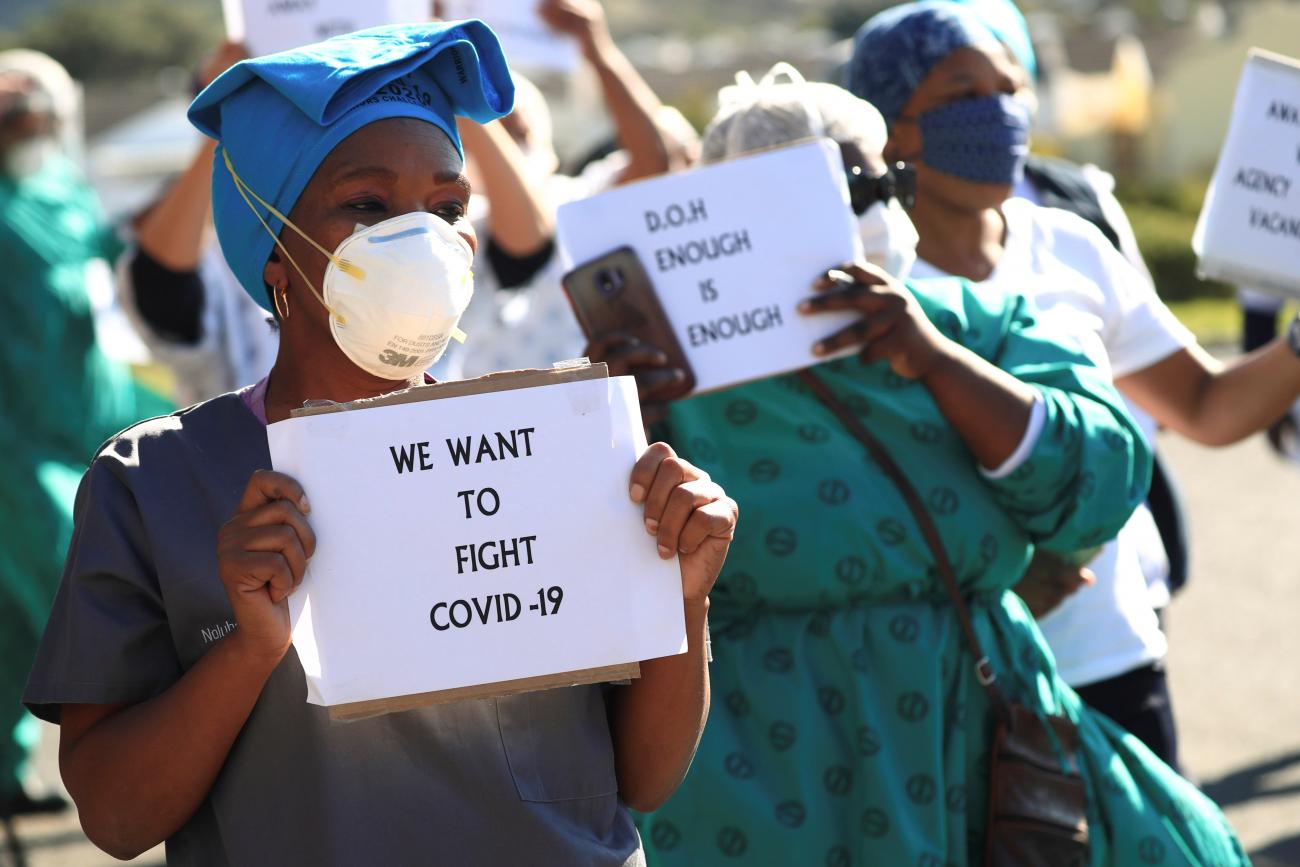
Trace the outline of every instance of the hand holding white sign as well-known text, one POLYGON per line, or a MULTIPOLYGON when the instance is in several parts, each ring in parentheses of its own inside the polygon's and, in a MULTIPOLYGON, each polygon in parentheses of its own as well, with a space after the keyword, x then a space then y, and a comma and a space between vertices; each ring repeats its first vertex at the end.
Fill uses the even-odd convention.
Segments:
POLYGON ((863 360, 869 363, 886 359, 895 373, 907 379, 924 378, 955 347, 927 317, 914 296, 904 285, 874 265, 863 262, 848 264, 827 272, 814 282, 814 287, 820 293, 799 304, 799 312, 809 315, 821 313, 856 312, 863 317, 814 344, 813 351, 817 356, 830 356, 845 350, 859 351, 863 360))
POLYGON ((655 443, 645 450, 632 470, 630 496, 634 503, 644 503, 644 522, 647 532, 655 537, 660 558, 669 559, 679 553, 684 599, 689 603, 702 601, 708 596, 723 566, 736 525, 738 507, 708 475, 680 457, 666 443, 655 443))
MULTIPOLYGON (((736 507, 714 483, 661 445, 647 451, 632 382, 587 370, 518 373, 415 389, 356 408, 302 415, 268 427, 273 462, 309 494, 316 549, 301 585, 288 598, 295 647, 307 677, 309 701, 330 707, 436 693, 493 695, 561 684, 540 679, 613 668, 686 650, 682 594, 702 600, 718 575, 734 525, 736 507)), ((269 607, 294 582, 297 551, 275 550, 288 566, 270 582, 269 607)), ((256 507, 284 525, 284 506, 259 502, 256 507)), ((254 532, 288 538, 284 527, 254 532)))
MULTIPOLYGON (((817 316, 801 315, 797 308, 818 273, 858 257, 862 247, 853 218, 838 145, 821 139, 635 183, 559 208, 557 221, 560 246, 568 263, 583 264, 626 245, 634 250, 649 277, 666 316, 696 378, 696 392, 709 391, 802 368, 823 360, 813 350, 814 344, 861 318, 853 313, 835 312, 817 316)), ((615 334, 594 336, 617 342, 615 334)))

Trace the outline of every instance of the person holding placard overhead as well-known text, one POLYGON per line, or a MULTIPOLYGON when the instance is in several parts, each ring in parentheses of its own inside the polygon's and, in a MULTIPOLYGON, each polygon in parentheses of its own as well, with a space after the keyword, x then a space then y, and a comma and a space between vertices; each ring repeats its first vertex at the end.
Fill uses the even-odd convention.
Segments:
POLYGON ((281 347, 270 376, 259 384, 130 428, 103 447, 80 485, 75 530, 59 595, 24 698, 33 713, 61 724, 61 769, 90 839, 116 857, 129 858, 165 840, 171 865, 550 864, 623 865, 642 863, 640 841, 626 808, 652 809, 662 803, 685 774, 709 706, 704 626, 709 594, 735 527, 736 506, 719 487, 661 443, 649 448, 631 471, 629 497, 644 506, 663 558, 680 555, 689 649, 680 656, 643 663, 641 678, 627 686, 583 686, 490 700, 453 703, 333 725, 325 708, 307 704, 305 676, 291 645, 287 596, 293 593, 316 546, 309 496, 293 478, 271 471, 265 427, 311 399, 349 401, 402 389, 442 352, 473 289, 468 272, 476 239, 464 218, 468 199, 455 116, 490 122, 510 109, 513 88, 495 35, 479 21, 380 27, 236 65, 201 93, 189 111, 194 124, 219 142, 213 177, 214 218, 222 248, 245 290, 280 319, 281 347))
MULTIPOLYGON (((955 275, 978 281, 982 292, 1027 294, 1047 318, 1078 339, 1100 364, 1107 365, 1119 391, 1136 406, 1138 419, 1149 442, 1158 425, 1207 445, 1228 445, 1266 428, 1284 413, 1300 393, 1300 321, 1290 341, 1282 339, 1226 365, 1212 358, 1156 295, 1153 285, 1091 224, 1070 213, 1010 197, 1027 154, 1030 117, 1024 72, 1004 45, 969 8, 942 0, 928 0, 891 8, 867 21, 859 31, 846 75, 849 89, 878 106, 891 128, 886 157, 916 161, 917 189, 912 215, 920 234, 916 277, 955 275)), ((1141 560, 1143 529, 1131 522, 1089 565, 1097 584, 1080 589, 1055 612, 1061 596, 1040 593, 1033 573, 1021 592, 1044 603, 1033 605, 1065 679, 1090 703, 1132 732, 1171 766, 1178 766, 1177 739, 1163 662, 1168 647, 1152 607, 1141 560)))
MULTIPOLYGON (((832 84, 774 83, 728 89, 703 141, 706 162, 821 135, 839 142, 868 262, 839 267, 818 278, 803 312, 858 310, 863 318, 819 342, 816 354, 861 348, 856 357, 666 405, 662 434, 736 495, 747 513, 713 598, 713 685, 721 706, 709 723, 690 775, 673 800, 642 823, 654 864, 977 865, 994 849, 988 827, 993 736, 1000 701, 1017 704, 1042 721, 1066 719, 1086 790, 1090 859, 994 862, 1127 865, 1144 853, 1196 852, 1202 864, 1246 863, 1218 808, 1112 724, 1088 710, 1061 679, 1029 612, 1011 591, 1036 545, 1062 551, 1098 544, 1118 529, 1145 493, 1150 452, 1106 377, 1066 334, 1039 320, 1024 297, 984 293, 957 279, 899 282, 915 255, 916 235, 895 196, 906 197, 904 172, 881 159, 887 130, 875 108, 832 84), (872 435, 920 496, 912 501, 866 440, 872 435)), ((676 381, 659 349, 614 336, 592 345, 592 356, 636 373, 649 403, 676 381)), ((1034 799, 1049 804, 1055 791, 1044 785, 1034 799)), ((1032 838, 1032 823, 1013 833, 1032 838)))

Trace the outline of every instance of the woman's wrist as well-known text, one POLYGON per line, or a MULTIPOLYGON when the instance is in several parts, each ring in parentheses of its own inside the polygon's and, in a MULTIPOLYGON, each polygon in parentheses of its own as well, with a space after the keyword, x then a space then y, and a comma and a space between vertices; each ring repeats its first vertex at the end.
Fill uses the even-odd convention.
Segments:
POLYGON ((920 382, 928 388, 937 382, 941 382, 962 366, 961 347, 946 337, 940 335, 937 342, 933 349, 930 360, 919 377, 920 382))
POLYGON ((214 650, 224 649, 235 663, 236 668, 245 676, 258 678, 260 684, 265 682, 287 653, 291 642, 287 643, 281 648, 277 650, 255 645, 241 637, 240 631, 237 626, 214 650))
POLYGON ((604 24, 596 24, 583 34, 579 41, 581 53, 586 61, 596 67, 608 67, 608 59, 614 46, 613 38, 604 24))

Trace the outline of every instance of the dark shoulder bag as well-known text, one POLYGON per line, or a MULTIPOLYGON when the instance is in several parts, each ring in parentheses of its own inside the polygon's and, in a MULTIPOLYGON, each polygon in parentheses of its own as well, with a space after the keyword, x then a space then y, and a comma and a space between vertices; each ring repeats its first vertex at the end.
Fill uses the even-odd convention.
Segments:
POLYGON ((1076 726, 1064 716, 1048 715, 1045 722, 1030 708, 1008 701, 997 684, 996 675, 977 638, 954 571, 939 534, 918 493, 885 448, 814 372, 806 369, 798 375, 812 392, 860 442, 902 495, 924 537, 949 596, 964 637, 976 661, 975 673, 998 719, 990 759, 990 783, 984 864, 990 867, 1083 867, 1089 862, 1089 831, 1086 812, 1087 796, 1076 755, 1080 745, 1076 726), (1066 758, 1066 768, 1058 758, 1057 745, 1066 758))

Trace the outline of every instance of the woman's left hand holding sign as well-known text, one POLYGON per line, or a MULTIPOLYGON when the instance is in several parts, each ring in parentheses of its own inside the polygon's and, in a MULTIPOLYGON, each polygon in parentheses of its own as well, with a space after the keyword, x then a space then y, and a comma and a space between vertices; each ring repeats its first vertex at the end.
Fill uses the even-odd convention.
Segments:
POLYGON ((684 598, 688 603, 705 601, 723 567, 738 517, 738 506, 705 472, 677 456, 671 447, 664 443, 655 443, 647 448, 633 468, 630 486, 630 498, 635 502, 644 504, 645 529, 655 539, 660 556, 666 560, 679 554, 684 598))

